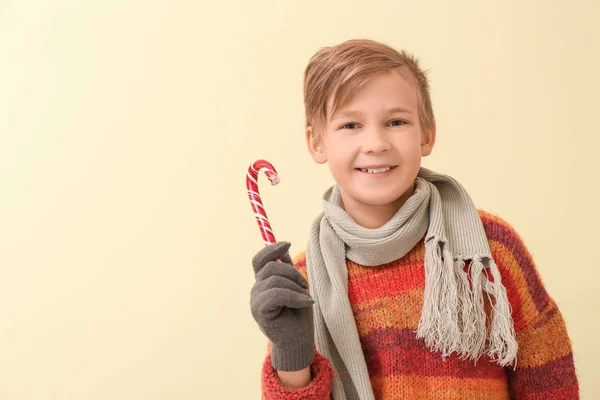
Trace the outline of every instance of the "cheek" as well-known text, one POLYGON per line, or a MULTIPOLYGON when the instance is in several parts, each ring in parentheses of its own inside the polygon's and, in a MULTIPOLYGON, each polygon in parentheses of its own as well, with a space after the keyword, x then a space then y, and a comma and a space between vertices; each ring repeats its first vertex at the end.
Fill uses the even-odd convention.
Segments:
POLYGON ((417 129, 405 132, 405 135, 402 135, 396 139, 398 139, 397 146, 403 148, 407 150, 420 149, 421 139, 421 134, 417 129))
POLYGON ((345 159, 338 154, 339 155, 333 155, 333 156, 329 158, 329 162, 330 168, 334 176, 338 176, 343 173, 349 169, 349 164, 347 159, 345 159))
POLYGON ((329 155, 328 160, 329 167, 332 175, 334 179, 338 182, 343 182, 348 180, 351 173, 354 171, 353 166, 353 162, 352 158, 342 151, 329 155))
POLYGON ((421 141, 420 136, 415 134, 416 135, 411 135, 403 139, 401 142, 397 143, 397 147, 401 153, 403 153, 406 158, 412 159, 416 158, 420 158, 421 154, 421 141))

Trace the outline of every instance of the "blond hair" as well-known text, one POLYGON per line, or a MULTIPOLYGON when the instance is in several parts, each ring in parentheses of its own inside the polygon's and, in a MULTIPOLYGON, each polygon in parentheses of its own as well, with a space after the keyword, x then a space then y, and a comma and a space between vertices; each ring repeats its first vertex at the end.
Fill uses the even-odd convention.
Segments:
POLYGON ((434 127, 435 122, 429 90, 429 82, 425 72, 420 68, 418 59, 404 51, 398 51, 387 45, 376 41, 364 39, 352 39, 335 46, 322 48, 311 58, 304 72, 304 95, 306 127, 311 127, 317 141, 320 136, 320 132, 326 125, 328 116, 330 117, 366 83, 376 74, 393 69, 397 69, 408 79, 416 84, 419 104, 419 118, 422 129, 427 131, 434 127), (331 115, 327 116, 327 102, 333 96, 331 115))

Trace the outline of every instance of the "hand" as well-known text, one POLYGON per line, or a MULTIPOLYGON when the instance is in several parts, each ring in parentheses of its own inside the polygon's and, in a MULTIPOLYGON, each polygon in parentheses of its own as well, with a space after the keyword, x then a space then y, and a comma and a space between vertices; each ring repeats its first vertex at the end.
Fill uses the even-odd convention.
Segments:
POLYGON ((273 367, 278 370, 287 371, 298 371, 310 366, 314 357, 314 337, 313 314, 312 306, 314 302, 307 290, 308 284, 304 278, 292 264, 288 251, 290 246, 290 242, 279 242, 267 246, 259 251, 252 260, 256 281, 251 290, 250 304, 252 314, 262 332, 271 340, 271 359, 273 367))

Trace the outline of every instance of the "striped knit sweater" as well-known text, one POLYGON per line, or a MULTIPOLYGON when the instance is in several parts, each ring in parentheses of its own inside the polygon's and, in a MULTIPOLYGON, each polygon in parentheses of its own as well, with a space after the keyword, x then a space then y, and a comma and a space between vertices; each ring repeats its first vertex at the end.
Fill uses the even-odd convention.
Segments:
MULTIPOLYGON (((380 268, 365 267, 348 260, 348 293, 367 365, 375 399, 540 399, 547 400, 579 398, 578 382, 574 365, 571 344, 562 316, 556 304, 546 291, 530 254, 514 229, 502 219, 480 210, 479 214, 485 228, 493 256, 499 268, 512 308, 518 344, 517 368, 503 368, 484 356, 477 362, 461 360, 454 354, 443 360, 440 354, 432 352, 415 336, 423 304, 424 282, 424 244, 423 239, 405 256, 380 268)), ((289 399, 326 400, 330 398, 331 383, 335 376, 329 361, 317 352, 311 367, 313 378, 308 386, 298 389, 285 388, 270 363, 269 346, 262 370, 262 393, 265 400, 285 400, 289 399)), ((303 276, 307 277, 305 251, 294 258, 294 264, 303 276)))

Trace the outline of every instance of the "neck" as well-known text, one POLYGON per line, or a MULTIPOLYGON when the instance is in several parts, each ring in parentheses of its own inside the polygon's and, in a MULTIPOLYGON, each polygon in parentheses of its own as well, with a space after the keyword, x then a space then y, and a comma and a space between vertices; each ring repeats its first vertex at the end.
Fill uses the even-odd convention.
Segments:
POLYGON ((342 199, 345 211, 351 216, 353 220, 363 227, 369 229, 375 229, 380 227, 390 220, 414 192, 415 188, 414 181, 403 195, 394 201, 390 203, 382 205, 374 205, 361 202, 346 196, 343 190, 341 192, 342 199))

